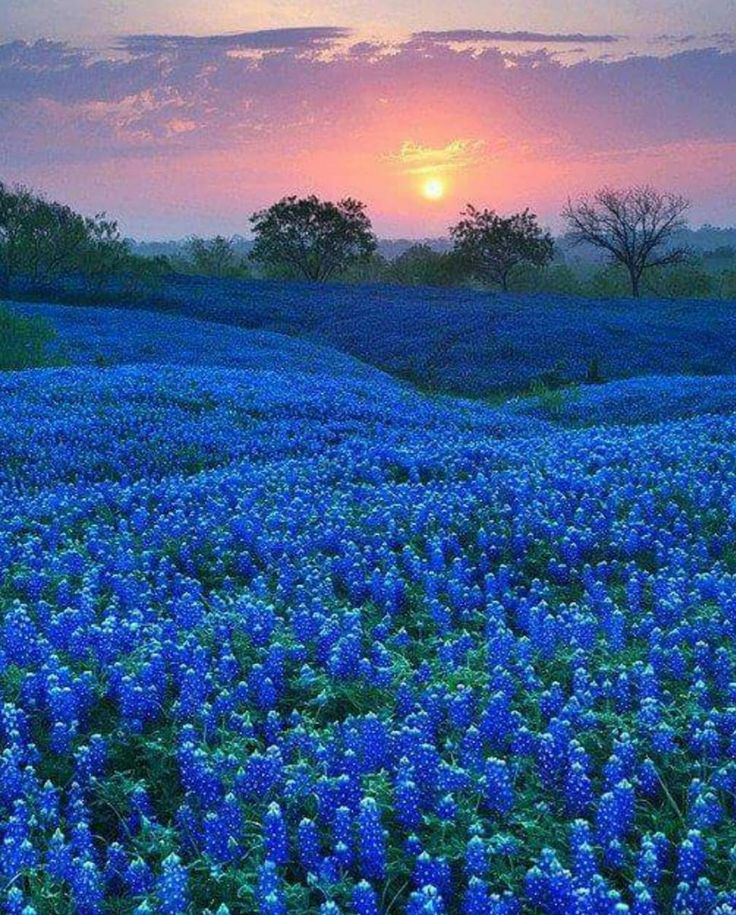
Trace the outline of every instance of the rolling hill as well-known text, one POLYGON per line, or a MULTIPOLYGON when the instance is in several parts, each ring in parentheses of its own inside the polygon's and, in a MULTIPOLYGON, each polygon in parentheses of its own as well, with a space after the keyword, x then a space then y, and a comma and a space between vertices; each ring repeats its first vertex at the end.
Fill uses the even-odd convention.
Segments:
POLYGON ((732 911, 736 900, 729 871, 733 852, 736 557, 736 384, 733 377, 640 379, 587 388, 551 409, 543 398, 516 399, 500 406, 426 395, 344 354, 286 336, 145 311, 44 307, 73 366, 6 373, 0 380, 0 793, 5 909, 12 913, 185 913, 483 915, 732 911))
POLYGON ((721 301, 601 300, 544 296, 493 295, 470 290, 356 285, 317 285, 288 282, 217 280, 177 276, 165 280, 157 291, 137 305, 224 324, 297 336, 340 350, 382 370, 434 390, 475 397, 511 390, 526 390, 535 379, 554 371, 569 381, 584 380, 594 362, 605 381, 647 375, 736 374, 736 309, 733 303, 721 301))

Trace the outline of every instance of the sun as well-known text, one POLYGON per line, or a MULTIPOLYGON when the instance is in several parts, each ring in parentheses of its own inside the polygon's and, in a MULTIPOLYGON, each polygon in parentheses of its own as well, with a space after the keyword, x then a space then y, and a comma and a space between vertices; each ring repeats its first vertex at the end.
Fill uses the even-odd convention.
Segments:
POLYGON ((446 190, 445 183, 439 178, 428 178, 422 185, 421 191, 423 196, 427 199, 433 201, 439 200, 443 198, 446 190))

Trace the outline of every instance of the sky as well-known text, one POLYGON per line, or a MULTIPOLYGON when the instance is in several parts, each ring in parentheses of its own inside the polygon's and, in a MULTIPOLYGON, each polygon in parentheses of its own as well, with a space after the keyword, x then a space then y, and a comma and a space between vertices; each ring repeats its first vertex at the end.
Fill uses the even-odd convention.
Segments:
POLYGON ((649 182, 692 197, 694 223, 736 224, 736 4, 733 0, 606 0, 518 0, 513 4, 473 0, 451 4, 434 0, 285 0, 2 0, 0 7, 0 178, 32 185, 87 212, 105 211, 119 218, 124 232, 142 238, 169 238, 218 232, 247 234, 249 213, 288 193, 313 193, 332 199, 353 195, 367 203, 377 231, 384 236, 440 236, 467 202, 507 212, 529 206, 555 229, 565 199, 602 186, 649 182))

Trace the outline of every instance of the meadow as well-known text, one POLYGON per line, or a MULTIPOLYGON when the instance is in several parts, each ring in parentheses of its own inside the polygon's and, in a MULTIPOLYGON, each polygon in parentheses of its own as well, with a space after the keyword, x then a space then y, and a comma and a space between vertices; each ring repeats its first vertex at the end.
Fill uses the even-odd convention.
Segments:
MULTIPOLYGON (((499 403, 427 395, 350 355, 294 336, 153 312, 24 304, 16 310, 40 315, 54 328, 60 365, 0 374, 0 740, 2 906, 9 915, 237 913, 347 915, 626 915, 726 915, 736 910, 736 657, 736 386, 726 348, 713 347, 720 377, 644 377, 499 403)), ((573 343, 560 333, 547 346, 552 360, 573 343)), ((672 313, 644 302, 653 323, 673 320, 672 313)), ((328 287, 324 314, 348 293, 328 287)), ((486 379, 503 380, 503 368, 485 362, 486 379)), ((605 306, 579 303, 578 312, 600 315, 605 306)), ((677 343, 657 356, 674 364, 677 343)), ((696 317, 683 312, 683 341, 696 317)), ((375 320, 391 322, 390 300, 375 320)), ((691 346, 711 346, 704 329, 691 346)))
MULTIPOLYGON (((719 300, 589 299, 569 296, 505 294, 452 288, 338 284, 320 285, 294 281, 226 280, 169 274, 134 298, 113 284, 107 291, 112 304, 192 317, 249 329, 265 330, 306 339, 341 351, 432 392, 452 393, 468 397, 482 397, 510 391, 525 391, 535 381, 551 376, 566 382, 583 381, 593 372, 597 381, 651 375, 707 375, 736 373, 736 356, 731 341, 736 333, 736 315, 732 302, 719 300)), ((78 304, 84 288, 69 277, 58 293, 78 304)))

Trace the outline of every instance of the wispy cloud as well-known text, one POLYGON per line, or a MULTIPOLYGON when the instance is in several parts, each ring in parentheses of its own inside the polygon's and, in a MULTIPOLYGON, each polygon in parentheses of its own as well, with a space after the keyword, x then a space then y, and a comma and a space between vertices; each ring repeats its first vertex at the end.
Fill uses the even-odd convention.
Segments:
POLYGON ((351 34, 349 29, 337 27, 304 27, 302 28, 285 28, 207 36, 147 34, 125 36, 119 43, 118 47, 135 54, 155 54, 180 51, 189 49, 223 51, 240 50, 267 50, 305 49, 346 38, 351 34))
POLYGON ((460 43, 523 43, 546 44, 612 44, 618 42, 620 38, 611 34, 595 35, 580 33, 545 33, 529 31, 498 31, 474 29, 461 29, 463 30, 425 31, 415 33, 414 38, 437 42, 460 43))
POLYGON ((405 141, 397 153, 389 154, 386 158, 397 166, 406 174, 422 175, 422 174, 457 171, 478 164, 481 160, 486 141, 482 140, 457 139, 440 148, 427 147, 410 141, 405 141))
POLYGON ((323 145, 397 150, 391 160, 402 169, 460 169, 477 162, 485 149, 526 148, 606 152, 635 144, 646 146, 696 139, 736 140, 736 53, 714 49, 683 51, 664 58, 637 56, 618 61, 584 60, 565 65, 550 55, 487 48, 471 55, 443 44, 420 47, 410 41, 387 47, 346 44, 343 29, 298 29, 189 39, 160 37, 135 45, 136 54, 110 57, 49 42, 0 44, 0 153, 19 164, 38 157, 121 156, 128 146, 137 153, 147 138, 157 155, 178 150, 182 143, 201 149, 252 145, 307 150, 323 145), (53 128, 41 138, 52 102, 54 106, 53 128), (232 53, 248 49, 265 51, 253 58, 232 53), (302 53, 314 43, 331 53, 302 53))
POLYGON ((720 35, 721 48, 678 46, 674 52, 601 59, 596 50, 566 60, 534 43, 501 46, 492 39, 476 47, 453 40, 410 39, 381 44, 369 43, 336 27, 193 37, 152 35, 128 39, 109 53, 45 41, 0 43, 0 177, 43 185, 60 196, 83 197, 98 189, 93 207, 117 212, 118 203, 128 207, 140 189, 141 207, 153 206, 151 186, 157 181, 156 205, 184 221, 190 198, 200 193, 202 212, 236 208, 242 214, 282 193, 308 191, 329 194, 355 193, 399 209, 400 194, 417 186, 411 177, 431 172, 452 173, 458 195, 482 187, 499 207, 507 198, 513 206, 563 196, 581 182, 606 181, 622 155, 631 176, 678 186, 695 169, 719 211, 735 207, 732 150, 736 140, 736 54, 720 35), (710 160, 692 151, 695 143, 712 151, 710 160))

